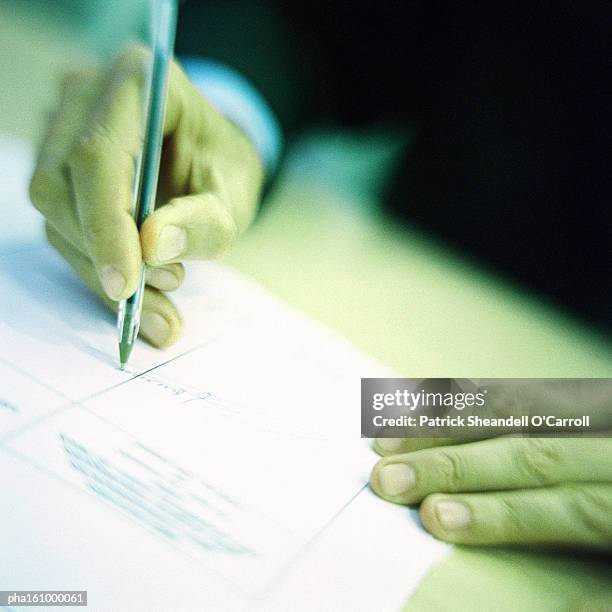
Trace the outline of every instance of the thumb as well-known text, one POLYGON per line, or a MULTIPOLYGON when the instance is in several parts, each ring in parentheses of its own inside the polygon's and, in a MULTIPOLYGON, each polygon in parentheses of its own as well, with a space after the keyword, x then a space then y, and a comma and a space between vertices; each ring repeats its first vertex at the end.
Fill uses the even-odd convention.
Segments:
POLYGON ((140 231, 143 256, 148 264, 157 266, 162 264, 187 260, 216 258, 226 252, 233 245, 238 233, 238 228, 232 216, 216 194, 208 192, 174 199, 157 210, 147 218, 140 231))

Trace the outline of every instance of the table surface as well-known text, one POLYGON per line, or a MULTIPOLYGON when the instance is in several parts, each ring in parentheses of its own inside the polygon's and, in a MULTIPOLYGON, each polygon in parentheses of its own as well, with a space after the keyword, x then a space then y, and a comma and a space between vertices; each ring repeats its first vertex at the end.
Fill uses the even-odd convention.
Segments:
MULTIPOLYGON (((330 134, 312 138, 292 154, 256 224, 244 235, 227 261, 253 278, 277 296, 330 327, 385 364, 406 376, 479 377, 567 377, 612 376, 612 342, 541 300, 508 283, 412 227, 402 227, 377 212, 377 197, 369 188, 382 167, 386 152, 384 139, 365 136, 361 138, 330 134)), ((563 610, 582 597, 601 592, 612 594, 611 562, 594 556, 524 550, 457 547, 445 561, 435 567, 407 603, 408 610, 563 610)), ((0 7, 0 73, 5 81, 0 92, 0 133, 36 138, 43 120, 42 110, 52 105, 53 77, 69 59, 64 45, 42 27, 25 29, 0 7), (44 53, 46 65, 39 61, 44 53)))

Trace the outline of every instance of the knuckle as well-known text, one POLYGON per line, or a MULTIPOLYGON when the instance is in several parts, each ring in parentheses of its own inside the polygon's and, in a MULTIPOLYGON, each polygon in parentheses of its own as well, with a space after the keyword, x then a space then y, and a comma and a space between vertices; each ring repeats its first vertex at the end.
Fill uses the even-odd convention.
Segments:
POLYGON ((439 451, 437 454, 435 467, 443 477, 443 481, 452 489, 460 484, 464 477, 465 471, 462 459, 460 457, 457 453, 443 451, 439 451))
POLYGON ((50 196, 56 189, 55 184, 56 180, 53 173, 39 168, 34 173, 30 181, 28 189, 29 197, 32 203, 37 210, 47 218, 52 211, 53 207, 50 196))
POLYGON ((521 466, 528 476, 533 479, 540 485, 547 485, 556 483, 556 474, 561 458, 558 445, 554 439, 548 438, 533 438, 524 440, 517 446, 516 455, 516 465, 521 466))
POLYGON ((128 78, 134 79, 137 83, 142 84, 146 74, 147 68, 150 64, 152 60, 152 56, 151 52, 145 45, 138 44, 131 45, 118 55, 112 68, 113 75, 121 80, 128 78))
POLYGON ((610 490, 607 486, 582 486, 578 484, 570 484, 565 487, 570 494, 570 510, 584 528, 593 536, 594 540, 608 545, 612 545, 612 526, 609 519, 612 514, 612 496, 610 490))
POLYGON ((201 209, 203 213, 199 221, 199 232, 195 232, 190 238, 198 242, 192 246, 203 258, 218 258, 228 252, 234 244, 239 232, 236 222, 230 213, 216 196, 211 195, 202 200, 200 195, 191 197, 191 204, 194 209, 201 209))
POLYGON ((145 45, 136 43, 129 46, 118 55, 115 66, 119 68, 126 68, 143 65, 151 59, 151 52, 145 45))
POLYGON ((219 222, 218 241, 213 252, 214 256, 217 257, 221 256, 230 250, 237 238, 238 230, 236 225, 232 218, 228 216, 227 218, 219 222))
POLYGON ((36 170, 30 181, 28 191, 30 200, 36 209, 44 215, 45 215, 47 204, 45 196, 45 184, 47 181, 47 177, 43 176, 41 171, 36 170))
POLYGON ((70 151, 69 155, 68 162, 71 167, 76 167, 85 164, 94 164, 98 159, 102 150, 106 143, 102 133, 98 130, 91 130, 86 133, 79 136, 75 141, 70 151))
POLYGON ((523 513, 520 508, 520 506, 517 502, 514 497, 510 495, 511 496, 505 496, 500 499, 500 515, 501 519, 499 522, 501 525, 517 527, 521 525, 523 518, 523 513))
POLYGON ((105 244, 108 240, 108 231, 105 223, 101 220, 94 218, 87 220, 87 223, 83 225, 83 235, 87 244, 89 245, 91 249, 99 245, 105 244))
POLYGON ((64 72, 61 77, 60 87, 62 91, 68 90, 73 87, 77 85, 83 75, 80 69, 76 68, 68 67, 64 72))
POLYGON ((92 126, 84 133, 77 137, 70 151, 67 164, 72 168, 89 168, 102 162, 106 165, 112 162, 118 167, 132 171, 137 160, 139 148, 142 144, 139 140, 127 137, 120 133, 115 133, 112 127, 100 122, 92 126))
POLYGON ((65 95, 71 94, 71 93, 83 91, 86 87, 90 86, 92 81, 99 76, 97 69, 80 67, 70 67, 65 70, 61 77, 60 86, 60 91, 65 95))

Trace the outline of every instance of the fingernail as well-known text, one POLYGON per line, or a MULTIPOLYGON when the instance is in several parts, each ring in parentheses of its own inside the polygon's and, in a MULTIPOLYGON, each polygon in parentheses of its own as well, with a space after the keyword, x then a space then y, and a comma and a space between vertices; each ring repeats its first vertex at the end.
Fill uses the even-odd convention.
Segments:
POLYGON ((100 276, 103 287, 107 295, 112 299, 119 299, 124 291, 126 283, 126 279, 122 273, 114 267, 110 265, 105 265, 100 270, 100 276))
POLYGON ((170 327, 168 321, 161 315, 155 312, 144 311, 141 317, 141 330, 146 337, 153 343, 157 345, 162 345, 167 341, 170 334, 170 327))
POLYGON ((163 291, 171 291, 177 289, 179 285, 179 281, 177 277, 169 271, 155 268, 147 268, 147 283, 163 291))
POLYGON ((377 445, 382 451, 389 452, 394 452, 400 449, 402 442, 402 438, 380 438, 375 441, 377 445))
POLYGON ((174 225, 168 225, 161 230, 158 241, 157 250, 157 257, 159 261, 168 261, 176 258, 182 254, 186 249, 187 243, 187 233, 185 229, 174 225))
POLYGON ((469 508, 464 503, 452 501, 439 501, 435 507, 435 512, 440 523, 445 529, 452 530, 465 527, 471 522, 471 513, 469 508))
POLYGON ((405 464, 398 463, 386 465, 379 470, 379 480, 382 491, 385 495, 392 496, 396 496, 404 493, 411 489, 416 484, 416 475, 413 468, 405 464))

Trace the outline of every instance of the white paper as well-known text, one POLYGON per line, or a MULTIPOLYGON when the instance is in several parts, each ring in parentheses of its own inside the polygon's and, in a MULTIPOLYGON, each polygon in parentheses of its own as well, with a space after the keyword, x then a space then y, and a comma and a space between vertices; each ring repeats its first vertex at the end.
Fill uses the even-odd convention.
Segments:
POLYGON ((376 458, 359 433, 360 377, 388 375, 387 371, 323 328, 308 321, 229 268, 212 262, 188 269, 188 284, 175 298, 187 324, 181 341, 165 353, 138 342, 127 372, 117 370, 115 319, 84 289, 61 259, 39 240, 5 243, 0 251, 0 484, 3 495, 0 510, 0 537, 5 553, 0 560, 0 589, 72 589, 89 591, 89 610, 393 610, 402 604, 428 569, 448 549, 421 530, 413 511, 379 501, 367 488, 368 473, 376 458))

